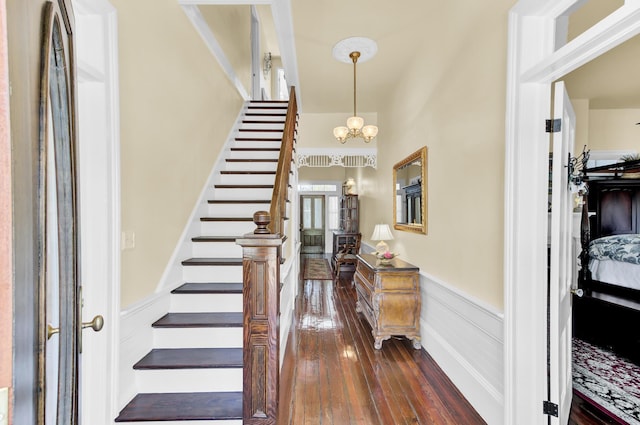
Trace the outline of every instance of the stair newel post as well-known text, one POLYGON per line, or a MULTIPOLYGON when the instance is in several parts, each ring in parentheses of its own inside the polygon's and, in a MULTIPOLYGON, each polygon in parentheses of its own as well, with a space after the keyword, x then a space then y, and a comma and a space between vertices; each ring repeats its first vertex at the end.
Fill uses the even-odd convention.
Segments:
POLYGON ((243 421, 244 425, 255 424, 276 424, 279 392, 279 315, 280 269, 282 238, 280 234, 271 234, 268 228, 271 218, 269 212, 259 211, 252 216, 257 227, 255 231, 236 240, 243 250, 243 366, 243 421))

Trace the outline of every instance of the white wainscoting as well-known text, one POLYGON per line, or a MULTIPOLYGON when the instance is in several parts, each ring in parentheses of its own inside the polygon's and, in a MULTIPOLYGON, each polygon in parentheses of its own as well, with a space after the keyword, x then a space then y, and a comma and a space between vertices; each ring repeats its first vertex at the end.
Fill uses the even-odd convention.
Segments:
MULTIPOLYGON (((504 372, 503 351, 504 347, 503 334, 503 314, 480 301, 476 300, 459 290, 422 271, 420 273, 422 298, 421 329, 422 345, 486 422, 492 425, 504 424, 503 417, 504 394, 503 387, 504 372)), ((372 252, 375 248, 363 242, 362 247, 363 252, 372 252)))

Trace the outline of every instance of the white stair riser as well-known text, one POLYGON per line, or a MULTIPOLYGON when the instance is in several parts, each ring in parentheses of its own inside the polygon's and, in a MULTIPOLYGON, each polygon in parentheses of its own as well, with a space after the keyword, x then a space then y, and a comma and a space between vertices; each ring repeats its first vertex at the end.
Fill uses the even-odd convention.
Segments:
POLYGON ((246 185, 269 184, 274 184, 275 178, 275 174, 225 174, 221 176, 220 184, 239 184, 246 185))
POLYGON ((242 312, 243 308, 243 303, 242 294, 171 294, 170 301, 170 312, 175 313, 198 312, 242 312))
POLYGON ((235 140, 233 147, 244 148, 253 148, 251 149, 260 148, 273 148, 280 149, 282 143, 278 141, 267 141, 245 140, 235 140))
POLYGON ((263 138, 270 139, 277 139, 276 141, 282 141, 283 131, 242 131, 238 130, 235 136, 242 138, 265 139, 263 138))
POLYGON ((265 106, 273 107, 277 107, 279 108, 288 106, 288 103, 283 101, 271 100, 264 100, 258 101, 254 100, 250 100, 248 104, 248 106, 255 107, 267 107, 265 106))
POLYGON ((204 222, 202 220, 200 226, 201 230, 200 234, 204 236, 241 236, 247 233, 253 232, 256 228, 256 226, 252 221, 240 222, 231 221, 229 222, 204 222))
POLYGON ((242 257, 242 247, 233 242, 192 242, 192 257, 219 258, 237 258, 242 257))
POLYGON ((258 159, 267 159, 278 160, 280 152, 278 151, 266 151, 250 150, 248 151, 230 151, 227 157, 231 159, 251 159, 249 160, 258 159))
POLYGON ((243 331, 241 327, 226 327, 222 328, 154 328, 153 332, 155 348, 242 348, 243 344, 243 331))
MULTIPOLYGON (((256 121, 265 121, 280 122, 285 121, 286 117, 279 115, 268 115, 263 112, 257 112, 254 110, 251 111, 247 111, 243 117, 243 120, 256 121), (247 115, 247 113, 254 114, 258 115, 247 115)), ((284 124, 279 124, 282 125, 284 124)))
MULTIPOLYGON (((262 130, 277 130, 284 131, 284 124, 278 121, 283 121, 283 119, 278 120, 270 120, 276 122, 270 123, 262 123, 264 122, 256 123, 241 123, 240 127, 241 129, 262 130)), ((260 119, 261 122, 265 120, 260 119)), ((257 119, 253 121, 258 121, 257 119)))
POLYGON ((257 211, 269 211, 270 207, 270 203, 254 203, 232 204, 217 203, 215 204, 208 204, 208 217, 242 217, 253 216, 253 213, 257 211))
POLYGON ((223 283, 228 282, 242 282, 242 266, 183 266, 183 279, 188 282, 219 282, 223 283))
POLYGON ((274 188, 215 188, 214 199, 225 200, 231 200, 238 199, 236 200, 247 199, 270 199, 274 188))
POLYGON ((285 114, 277 117, 281 120, 285 118, 287 107, 281 108, 282 105, 274 104, 263 104, 261 105, 251 105, 251 108, 246 110, 247 113, 254 114, 267 114, 267 116, 271 116, 271 114, 285 114), (271 107, 277 107, 274 109, 271 107))
POLYGON ((228 171, 277 171, 277 163, 261 162, 253 162, 243 161, 241 162, 229 162, 225 163, 225 170, 228 171))
MULTIPOLYGON (((149 421, 143 422, 118 422, 117 425, 169 425, 193 425, 194 421, 149 421)), ((199 425, 243 425, 243 420, 199 420, 195 422, 199 425)))
POLYGON ((199 369, 174 369, 152 370, 136 370, 135 373, 138 386, 138 392, 144 393, 183 392, 211 392, 242 391, 242 368, 228 368, 206 369, 201 368, 199 369))

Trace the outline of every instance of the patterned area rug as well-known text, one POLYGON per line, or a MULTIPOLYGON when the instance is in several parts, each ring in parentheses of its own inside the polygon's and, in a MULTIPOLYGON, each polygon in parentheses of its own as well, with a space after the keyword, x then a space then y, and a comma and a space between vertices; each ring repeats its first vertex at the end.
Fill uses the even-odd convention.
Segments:
POLYGON ((316 280, 332 280, 333 278, 330 266, 326 259, 305 259, 305 266, 303 275, 303 279, 316 280))
POLYGON ((640 425, 640 367, 625 360, 608 351, 599 348, 579 339, 573 338, 573 390, 580 396, 611 417, 626 424, 640 425))

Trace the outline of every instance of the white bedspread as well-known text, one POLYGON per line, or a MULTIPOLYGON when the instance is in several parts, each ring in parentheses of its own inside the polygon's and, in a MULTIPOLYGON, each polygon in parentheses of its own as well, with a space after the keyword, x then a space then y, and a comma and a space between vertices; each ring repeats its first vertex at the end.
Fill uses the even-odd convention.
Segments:
POLYGON ((630 263, 611 260, 603 260, 591 259, 589 263, 589 268, 591 271, 593 279, 602 282, 624 287, 640 290, 640 265, 630 263))

